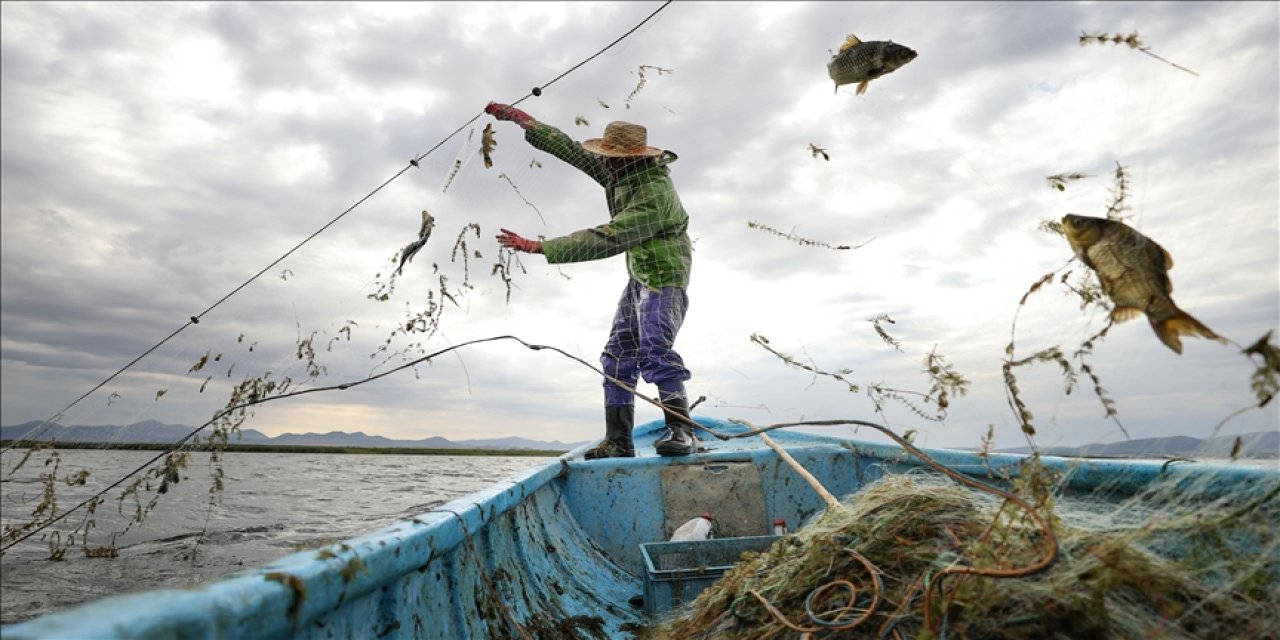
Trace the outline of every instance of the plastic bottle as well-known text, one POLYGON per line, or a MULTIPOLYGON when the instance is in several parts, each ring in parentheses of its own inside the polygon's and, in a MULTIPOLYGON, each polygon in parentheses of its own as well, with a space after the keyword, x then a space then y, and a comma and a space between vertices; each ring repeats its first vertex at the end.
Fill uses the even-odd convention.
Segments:
POLYGON ((773 521, 773 534, 781 536, 787 534, 787 528, 785 520, 780 518, 773 521))
POLYGON ((710 513, 705 513, 700 516, 692 519, 685 523, 675 530, 670 540, 673 541, 684 541, 705 540, 710 537, 714 520, 710 513))

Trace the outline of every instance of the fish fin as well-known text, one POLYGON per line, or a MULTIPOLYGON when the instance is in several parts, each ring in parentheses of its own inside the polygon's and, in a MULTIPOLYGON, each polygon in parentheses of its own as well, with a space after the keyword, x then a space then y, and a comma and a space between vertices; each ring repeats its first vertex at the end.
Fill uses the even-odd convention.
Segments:
POLYGON ((1184 312, 1179 311, 1177 314, 1158 322, 1153 322, 1152 326, 1159 339, 1177 353, 1182 354, 1182 347, 1180 336, 1195 336, 1214 340, 1222 344, 1227 344, 1226 339, 1218 335, 1194 318, 1184 312))
POLYGON ((1129 306, 1117 306, 1112 311, 1110 315, 1110 320, 1118 325, 1142 315, 1142 310, 1137 307, 1129 306))
POLYGON ((839 53, 842 53, 862 43, 854 34, 848 34, 845 41, 839 48, 839 53))
POLYGON ((865 80, 858 84, 856 95, 861 95, 865 93, 869 85, 870 80, 865 80))
POLYGON ((1160 251, 1162 252, 1164 260, 1166 270, 1172 269, 1174 265, 1174 261, 1170 253, 1162 247, 1160 247, 1160 251))

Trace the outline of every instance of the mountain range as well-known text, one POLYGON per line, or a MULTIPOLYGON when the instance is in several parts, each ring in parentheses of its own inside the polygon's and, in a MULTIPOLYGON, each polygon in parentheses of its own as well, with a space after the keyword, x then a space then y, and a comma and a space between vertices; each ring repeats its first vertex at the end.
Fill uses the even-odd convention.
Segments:
MULTIPOLYGON (((417 440, 397 440, 361 432, 289 433, 271 437, 253 429, 243 429, 231 442, 248 444, 352 447, 375 448, 406 448, 568 451, 586 443, 547 442, 518 437, 453 441, 438 436, 417 440)), ((1069 457, 1142 457, 1193 456, 1229 459, 1238 437, 1233 435, 1202 439, 1180 436, 1140 439, 1075 447, 1050 447, 1042 450, 1042 454, 1069 457)), ((175 443, 192 432, 193 427, 149 420, 124 426, 50 425, 39 434, 38 441, 113 443, 175 443)), ((1256 432, 1238 436, 1242 445, 1236 457, 1256 459, 1280 459, 1280 432, 1256 432)), ((12 426, 0 426, 0 440, 21 439, 41 424, 39 420, 12 426)), ((1005 453, 1029 453, 1029 447, 998 450, 1005 453)))
MULTIPOLYGON (((1272 431, 1200 439, 1186 436, 1175 436, 1129 440, 1102 444, 1093 444, 1076 447, 1050 447, 1040 450, 1045 455, 1068 457, 1160 457, 1171 456, 1213 458, 1231 458, 1238 437, 1241 448, 1234 457, 1253 459, 1280 459, 1280 432, 1272 431)), ((1029 447, 999 450, 1009 453, 1030 453, 1029 447)))
MULTIPOLYGON (((459 449, 568 451, 585 443, 547 442, 518 437, 453 441, 436 436, 418 440, 399 440, 356 432, 335 431, 324 433, 284 434, 272 437, 254 429, 241 429, 238 437, 233 435, 230 442, 242 444, 321 446, 377 448, 406 448, 459 449)), ((65 426, 53 423, 41 430, 36 439, 40 441, 114 443, 175 443, 193 432, 195 427, 169 424, 150 420, 123 426, 103 425, 99 426, 85 425, 65 426)), ((0 440, 12 440, 22 438, 41 425, 39 420, 11 426, 0 426, 0 440)))

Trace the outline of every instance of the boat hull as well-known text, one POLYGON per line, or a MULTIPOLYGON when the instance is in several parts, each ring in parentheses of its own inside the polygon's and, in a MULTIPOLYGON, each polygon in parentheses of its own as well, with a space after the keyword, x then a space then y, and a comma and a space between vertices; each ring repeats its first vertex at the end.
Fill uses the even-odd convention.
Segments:
MULTIPOLYGON (((656 457, 650 449, 663 424, 655 421, 636 430, 638 458, 584 461, 581 449, 486 489, 357 538, 316 550, 306 551, 191 589, 149 591, 110 598, 3 628, 4 639, 65 638, 426 638, 625 637, 651 621, 636 597, 645 592, 645 567, 639 545, 665 540, 679 523, 706 510, 716 515, 722 537, 767 535, 775 518, 796 527, 822 511, 826 504, 786 462, 755 438, 705 442, 705 453, 673 458, 656 457)), ((1045 465, 1063 474, 1066 489, 1088 496, 1105 485, 1106 500, 1120 501, 1154 483, 1184 483, 1211 499, 1216 494, 1250 495, 1242 487, 1264 491, 1280 482, 1276 469, 1113 460, 1081 461, 1045 458, 1045 465)), ((778 431, 772 437, 835 496, 851 494, 884 475, 920 468, 923 462, 898 447, 842 438, 778 431)), ((926 450, 927 454, 956 471, 982 478, 1003 474, 1016 477, 1023 456, 926 450)), ((742 426, 700 417, 698 422, 724 433, 743 433, 742 426)))

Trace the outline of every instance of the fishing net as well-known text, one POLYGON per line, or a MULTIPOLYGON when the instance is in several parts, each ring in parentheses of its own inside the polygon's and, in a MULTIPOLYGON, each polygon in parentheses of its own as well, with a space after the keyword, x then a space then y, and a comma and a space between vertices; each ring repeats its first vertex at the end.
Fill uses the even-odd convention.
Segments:
POLYGON ((1273 524, 1280 513, 1279 483, 1257 488, 1249 501, 1198 498, 1195 487, 1164 488, 1102 505, 1091 495, 1059 495, 1037 508, 1049 515, 1054 537, 1013 504, 931 472, 887 475, 759 554, 748 554, 720 581, 655 629, 654 637, 705 638, 779 638, 813 633, 813 637, 882 638, 950 637, 955 638, 1270 638, 1280 634, 1278 537, 1273 524), (1056 536, 1056 559, 1045 563, 1056 536), (947 574, 958 566, 970 568, 973 573, 947 574))
MULTIPOLYGON (((329 175, 360 176, 360 190, 390 179, 328 220, 355 192, 321 190, 327 176, 303 172, 312 149, 286 149, 276 171, 298 171, 279 199, 260 203, 223 184, 218 207, 238 211, 253 253, 232 258, 185 243, 176 249, 145 236, 146 269, 128 270, 132 249, 83 268, 111 271, 130 301, 171 285, 169 274, 196 269, 204 286, 153 312, 111 312, 90 320, 131 326, 131 335, 102 354, 76 354, 76 364, 56 379, 34 364, 4 381, 16 396, 42 386, 62 388, 73 402, 16 431, 2 452, 5 624, 122 591, 197 583, 340 538, 325 514, 307 516, 304 535, 270 538, 274 526, 228 514, 227 492, 252 493, 286 470, 248 471, 237 447, 272 443, 267 433, 384 428, 403 439, 513 432, 571 443, 600 437, 601 405, 638 402, 641 421, 663 415, 642 401, 696 395, 698 359, 679 338, 686 307, 705 299, 743 303, 741 315, 777 314, 800 337, 817 317, 837 318, 829 332, 848 333, 848 298, 863 296, 849 281, 816 293, 786 275, 798 261, 815 261, 843 278, 849 275, 837 258, 863 246, 838 235, 889 210, 873 202, 853 226, 839 216, 873 200, 900 199, 919 209, 906 176, 879 173, 861 138, 839 149, 832 117, 791 128, 809 112, 798 107, 783 127, 744 108, 723 114, 752 123, 759 139, 733 141, 712 129, 681 138, 708 93, 735 94, 734 79, 707 88, 670 83, 682 70, 636 53, 593 61, 603 69, 509 101, 537 121, 529 130, 482 112, 490 95, 447 111, 463 125, 442 139, 436 116, 408 118, 375 152, 331 160, 329 175), (613 164, 582 143, 604 139, 613 123, 644 126, 646 135, 622 146, 626 162, 613 164), (786 288, 757 295, 732 269, 759 260, 786 288), (718 211, 719 264, 699 253, 700 212, 718 211), (715 163, 742 164, 769 165, 769 186, 721 170, 715 163), (537 254, 505 248, 495 239, 504 229, 541 244, 537 254), (800 162, 757 154, 786 135, 800 162), (733 286, 682 291, 713 270, 733 286), (48 598, 41 583, 49 576, 75 587, 48 598), (715 148, 719 155, 690 158, 689 147, 715 148), (835 253, 772 253, 773 246, 835 253), (839 178, 814 176, 813 166, 832 168, 839 178), (218 552, 256 538, 265 545, 218 552), (284 208, 310 212, 282 222, 284 208), (283 246, 294 247, 257 272, 283 246)), ((997 573, 1036 565, 1048 539, 1034 518, 1002 497, 927 475, 889 476, 738 568, 687 611, 652 632, 672 637, 788 637, 799 632, 844 637, 1053 637, 1275 637, 1277 578, 1276 491, 1216 486, 1223 498, 1190 499, 1214 482, 1117 497, 1111 484, 1067 493, 1050 473, 1032 470, 1013 486, 1052 527, 1060 554, 1044 569, 1018 576, 938 574, 959 563, 997 573)), ((970 384, 936 348, 923 357, 925 386, 858 380, 850 369, 824 369, 818 357, 786 354, 782 342, 712 326, 699 336, 764 350, 884 417, 907 436, 941 423, 970 384)), ((1035 423, 1030 409, 1052 404, 1062 385, 1036 383, 1031 368, 1062 370, 1069 394, 1082 379, 1122 430, 1093 352, 1105 329, 1076 348, 1009 349, 1001 371, 1017 426, 1029 438, 1060 426, 1035 423)), ((862 110, 834 112, 860 135, 893 135, 896 153, 955 160, 982 179, 987 199, 964 207, 1026 202, 988 175, 964 137, 948 141, 914 124, 893 98, 862 110)), ((419 511, 478 487, 455 480, 454 491, 393 504, 385 487, 343 499, 354 531, 419 511)), ((1255 365, 1256 408, 1272 411, 1280 354, 1266 336, 1245 353, 1255 365)), ((1048 274, 1026 292, 1071 291, 1094 311, 1107 305, 1083 268, 1048 274)), ((807 410, 799 405, 772 408, 735 389, 746 354, 725 364, 734 374, 719 380, 723 412, 807 410)), ((870 319, 869 342, 897 356, 903 348, 886 313, 870 319)), ((157 221, 181 216, 185 239, 228 220, 148 209, 157 221)), ((1192 454, 1242 465, 1275 465, 1244 459, 1249 441, 1192 454)), ((154 181, 117 197, 129 207, 149 208, 154 181)), ((1128 177, 1117 164, 1115 212, 1123 213, 1128 177)), ((890 82, 913 68, 874 81, 866 96, 892 95, 890 82)), ((447 470, 383 479, 411 488, 447 470)), ((305 494, 280 507, 303 512, 321 500, 305 494)), ((1024 327, 1060 326, 1063 313, 1051 318, 1024 318, 1024 327)), ((970 304, 959 285, 947 304, 951 313, 970 304)), ((1059 192, 1089 175, 1050 176, 1059 192)), ((875 368, 902 369, 885 358, 855 375, 878 376, 875 368)), ((818 94, 832 97, 818 53, 818 94)), ((52 244, 47 253, 72 261, 76 253, 52 244)), ((895 247, 895 264, 922 245, 895 247)), ((973 231, 931 230, 946 241, 973 231)), ((918 234, 912 212, 900 236, 918 234)), ((97 212, 109 229, 113 209, 97 212)), ((242 139, 235 154, 258 148, 242 139)))
MULTIPOLYGON (((632 392, 665 399, 682 397, 689 370, 673 345, 683 319, 692 264, 689 218, 678 195, 678 156, 662 129, 675 116, 651 95, 654 81, 672 69, 612 60, 609 92, 586 103, 558 94, 567 80, 541 101, 512 100, 537 120, 528 130, 484 113, 484 100, 458 111, 472 118, 425 153, 410 154, 426 137, 398 146, 408 165, 255 275, 225 267, 228 278, 251 277, 202 311, 162 309, 140 321, 119 362, 94 362, 77 372, 78 399, 49 417, 6 430, 3 457, 4 492, 5 624, 124 590, 176 586, 212 579, 300 549, 322 546, 485 486, 468 478, 379 472, 388 483, 430 484, 423 497, 385 500, 357 493, 334 523, 312 513, 327 496, 305 494, 291 504, 302 524, 281 525, 282 517, 243 518, 249 500, 287 500, 303 471, 283 463, 269 483, 242 455, 268 447, 283 453, 368 452, 386 439, 331 437, 326 447, 314 446, 316 431, 395 429, 399 450, 451 454, 431 436, 469 441, 472 431, 571 442, 600 436, 600 406, 635 403, 632 392), (513 380, 540 366, 553 366, 564 382, 540 391, 513 390, 513 380), (410 400, 433 421, 401 424, 377 397, 384 393, 410 400), (517 426, 546 402, 558 408, 553 431, 524 432, 517 426), (537 301, 549 291, 580 291, 574 310, 540 308, 537 301), (496 241, 505 228, 542 244, 536 252, 513 250, 496 241), (45 596, 49 577, 86 587, 45 596), (174 317, 188 320, 159 343, 145 342, 164 335, 174 317), (337 279, 322 274, 334 263, 347 265, 337 279), (534 335, 513 329, 530 324, 549 328, 534 335), (292 441, 275 437, 289 423, 292 441), (611 137, 610 122, 630 137, 611 137)), ((246 202, 265 235, 297 241, 297 229, 276 229, 271 206, 246 202)), ((303 194, 292 203, 332 214, 335 202, 303 194)), ((509 471, 520 465, 501 461, 486 466, 509 471)))

